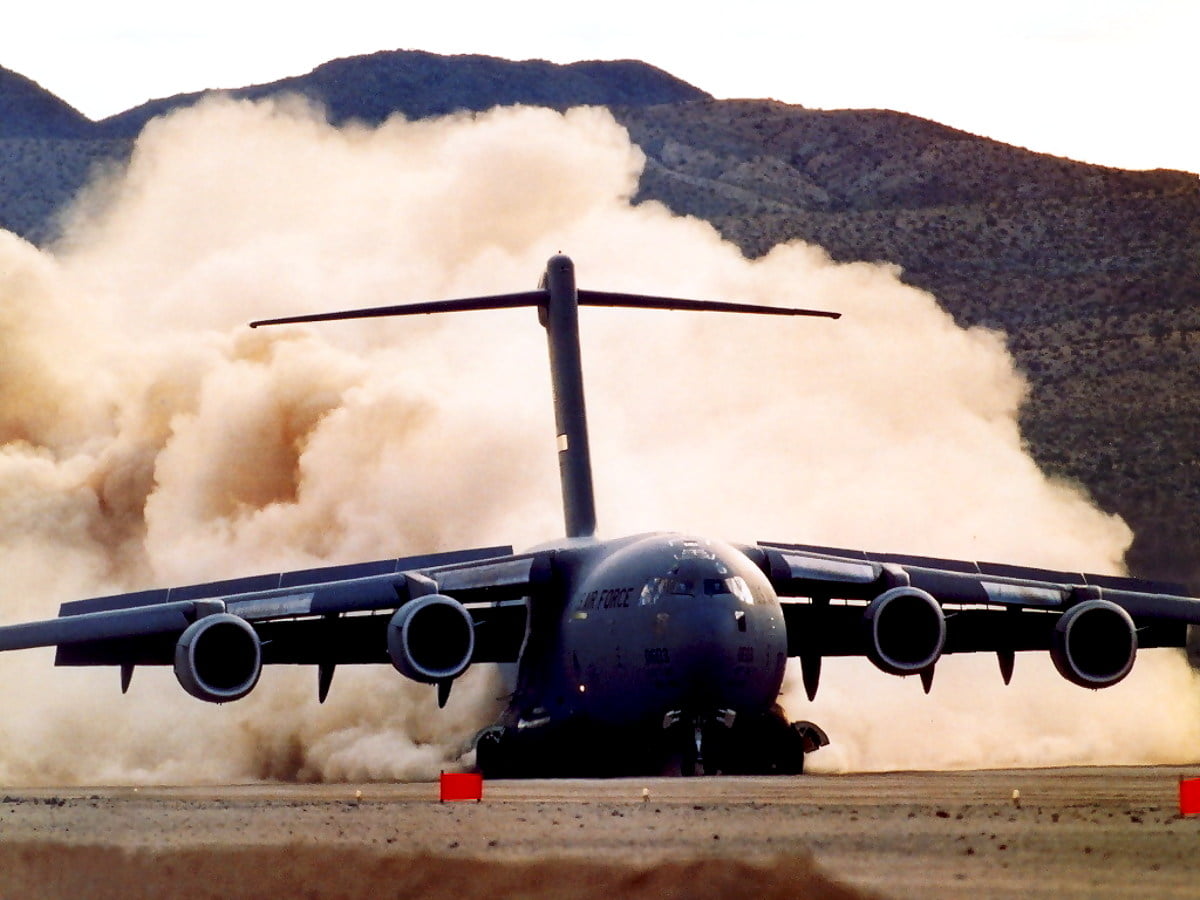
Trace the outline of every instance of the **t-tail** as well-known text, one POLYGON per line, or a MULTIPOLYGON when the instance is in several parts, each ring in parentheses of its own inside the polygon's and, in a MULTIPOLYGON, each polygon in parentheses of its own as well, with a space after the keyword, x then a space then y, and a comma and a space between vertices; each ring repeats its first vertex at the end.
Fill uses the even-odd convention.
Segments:
POLYGON ((596 516, 579 338, 578 308, 582 305, 668 310, 731 312, 774 315, 840 318, 840 313, 815 310, 714 301, 693 300, 577 289, 572 259, 562 254, 550 257, 537 290, 509 294, 417 303, 253 321, 251 327, 363 318, 526 307, 537 307, 541 324, 546 328, 550 362, 566 537, 585 538, 595 535, 596 516))

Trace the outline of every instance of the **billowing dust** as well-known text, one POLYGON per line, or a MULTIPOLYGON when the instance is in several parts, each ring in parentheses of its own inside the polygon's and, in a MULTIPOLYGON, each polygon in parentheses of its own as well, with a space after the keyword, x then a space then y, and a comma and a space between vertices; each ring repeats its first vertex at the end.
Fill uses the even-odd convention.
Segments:
MULTIPOLYGON (((544 334, 529 309, 250 331, 252 318, 531 289, 551 253, 570 253, 583 287, 836 309, 840 322, 587 308, 582 325, 601 534, 674 528, 732 540, 794 541, 1116 572, 1131 534, 1072 486, 1045 477, 1024 450, 1016 416, 1027 391, 999 334, 958 328, 930 295, 904 285, 888 264, 833 264, 819 247, 789 243, 752 262, 702 221, 678 217, 655 203, 631 204, 644 158, 606 111, 509 109, 439 120, 336 129, 300 101, 249 103, 220 99, 149 124, 127 167, 97 180, 68 217, 60 243, 43 251, 0 231, 0 621, 54 616, 61 601, 130 589, 498 543, 527 546, 562 534, 544 334)), ((124 698, 115 671, 52 669, 52 650, 0 657, 0 782, 43 783, 415 779, 464 764, 462 750, 500 704, 501 682, 482 666, 456 684, 447 710, 437 711, 433 688, 411 684, 388 668, 338 670, 328 703, 317 705, 315 672, 272 668, 247 700, 217 708, 184 695, 168 670, 139 670, 124 698)), ((1144 652, 1127 682, 1101 693, 1066 685, 1043 658, 1020 656, 1013 685, 1004 690, 993 658, 940 663, 932 696, 861 661, 829 662, 816 704, 789 689, 788 712, 821 723, 835 742, 811 761, 828 770, 1193 760, 1200 745, 1200 691, 1179 653, 1144 652)))

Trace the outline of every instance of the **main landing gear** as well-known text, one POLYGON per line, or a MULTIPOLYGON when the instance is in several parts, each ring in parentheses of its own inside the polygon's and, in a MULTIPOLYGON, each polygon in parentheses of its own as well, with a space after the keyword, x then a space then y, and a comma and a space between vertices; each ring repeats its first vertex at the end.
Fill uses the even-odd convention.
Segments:
POLYGON ((757 716, 738 716, 731 710, 719 710, 706 715, 688 715, 680 711, 672 711, 664 717, 663 728, 675 747, 679 774, 686 776, 723 774, 758 775, 776 774, 794 775, 803 773, 805 754, 828 744, 829 739, 822 729, 808 721, 789 722, 778 704, 767 713, 757 716))
POLYGON ((475 740, 476 768, 487 778, 612 777, 653 774, 700 775, 735 775, 802 774, 807 754, 829 743, 823 730, 809 722, 789 722, 779 706, 757 716, 738 715, 733 710, 718 710, 704 715, 675 710, 666 714, 660 727, 621 730, 575 722, 553 723, 547 718, 521 719, 514 725, 494 725, 481 731, 475 740))

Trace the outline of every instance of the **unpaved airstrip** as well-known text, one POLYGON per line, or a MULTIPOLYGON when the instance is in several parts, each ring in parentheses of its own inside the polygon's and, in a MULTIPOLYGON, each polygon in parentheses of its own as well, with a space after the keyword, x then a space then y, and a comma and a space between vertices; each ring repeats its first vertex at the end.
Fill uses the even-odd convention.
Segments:
POLYGON ((436 784, 297 785, 263 784, 223 787, 0 788, 0 899, 262 896, 365 897, 722 897, 1057 898, 1200 897, 1200 818, 1178 815, 1178 778, 1196 771, 1139 767, 737 778, 487 782, 482 802, 439 803, 436 784))

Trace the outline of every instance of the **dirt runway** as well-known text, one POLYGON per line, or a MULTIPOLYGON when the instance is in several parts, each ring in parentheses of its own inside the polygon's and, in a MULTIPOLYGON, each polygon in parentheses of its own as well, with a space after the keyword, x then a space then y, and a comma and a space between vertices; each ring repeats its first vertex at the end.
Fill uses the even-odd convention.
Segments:
POLYGON ((1178 815, 1178 777, 1199 772, 1141 767, 752 778, 649 779, 487 782, 483 802, 438 803, 436 785, 250 785, 227 787, 0 789, 0 899, 32 897, 250 896, 391 897, 828 897, 1200 897, 1200 818, 1178 815))

